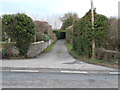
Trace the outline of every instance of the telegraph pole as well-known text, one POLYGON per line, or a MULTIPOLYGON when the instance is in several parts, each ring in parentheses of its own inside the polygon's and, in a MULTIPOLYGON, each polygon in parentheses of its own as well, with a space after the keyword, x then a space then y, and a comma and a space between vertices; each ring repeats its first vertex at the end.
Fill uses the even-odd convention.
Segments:
MULTIPOLYGON (((91 0, 91 18, 92 24, 93 34, 94 32, 94 11, 93 0, 91 0)), ((95 36, 92 41, 92 58, 95 59, 96 59, 96 55, 95 44, 95 36)))

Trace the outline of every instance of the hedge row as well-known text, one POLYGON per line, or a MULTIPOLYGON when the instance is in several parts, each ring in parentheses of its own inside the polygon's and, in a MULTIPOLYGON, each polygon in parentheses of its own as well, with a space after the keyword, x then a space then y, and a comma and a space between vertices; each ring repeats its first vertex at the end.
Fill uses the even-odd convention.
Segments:
POLYGON ((96 47, 100 47, 101 46, 101 42, 100 40, 105 38, 107 34, 105 31, 106 28, 107 30, 108 22, 107 16, 106 18, 104 15, 100 15, 98 14, 94 11, 95 16, 94 29, 92 28, 91 17, 91 10, 89 10, 86 14, 85 16, 84 16, 80 19, 75 22, 73 26, 74 26, 73 29, 73 48, 78 54, 83 55, 90 57, 91 57, 92 53, 92 41, 94 38, 96 45, 96 47))
POLYGON ((2 27, 3 33, 4 31, 7 35, 8 36, 16 42, 15 46, 19 49, 19 52, 21 56, 26 56, 27 52, 29 48, 30 44, 32 41, 34 37, 35 32, 34 28, 34 24, 32 18, 24 14, 17 13, 19 14, 8 14, 8 15, 6 14, 2 16, 2 27))
POLYGON ((65 39, 66 38, 66 34, 65 31, 59 31, 55 30, 52 32, 54 32, 58 40, 59 39, 65 39))
POLYGON ((68 26, 70 27, 66 28, 65 32, 66 30, 66 42, 72 45, 73 41, 73 27, 72 26, 68 26))

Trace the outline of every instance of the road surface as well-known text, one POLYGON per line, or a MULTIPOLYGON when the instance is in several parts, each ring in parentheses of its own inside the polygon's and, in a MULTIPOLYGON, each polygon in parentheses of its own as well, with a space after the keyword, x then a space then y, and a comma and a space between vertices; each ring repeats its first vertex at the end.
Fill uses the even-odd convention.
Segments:
POLYGON ((2 82, 3 86, 1 87, 6 88, 118 88, 118 75, 98 74, 80 74, 64 73, 46 73, 48 72, 43 73, 39 72, 39 73, 22 72, 24 73, 14 72, 3 72, 2 77, 3 75, 3 80, 2 82))
POLYGON ((2 77, 2 82, 3 88, 46 88, 117 88, 118 86, 118 80, 117 69, 100 66, 92 64, 89 64, 79 60, 77 60, 70 55, 69 54, 64 44, 64 40, 59 40, 53 48, 53 50, 52 51, 48 53, 44 53, 40 55, 35 58, 31 59, 19 60, 3 60, 2 63, 2 72, 3 70, 2 77))

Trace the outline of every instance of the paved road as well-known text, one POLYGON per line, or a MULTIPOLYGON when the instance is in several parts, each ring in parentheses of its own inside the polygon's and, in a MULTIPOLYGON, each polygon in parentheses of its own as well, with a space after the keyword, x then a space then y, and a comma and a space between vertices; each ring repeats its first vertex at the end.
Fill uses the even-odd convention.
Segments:
POLYGON ((59 69, 68 69, 72 70, 87 71, 99 71, 97 72, 102 71, 115 71, 115 69, 101 66, 90 64, 83 62, 79 60, 79 61, 75 59, 70 55, 69 54, 67 51, 67 50, 64 44, 64 40, 59 40, 53 48, 53 50, 52 51, 48 53, 44 53, 40 55, 33 59, 19 60, 3 60, 2 63, 3 70, 6 69, 19 68, 26 69, 31 68, 29 69, 38 68, 44 68, 59 69))
POLYGON ((116 75, 101 75, 103 74, 96 75, 92 74, 94 75, 88 74, 71 74, 55 73, 19 73, 13 72, 15 73, 7 72, 3 72, 2 77, 3 75, 2 87, 5 88, 118 88, 118 76, 116 75))

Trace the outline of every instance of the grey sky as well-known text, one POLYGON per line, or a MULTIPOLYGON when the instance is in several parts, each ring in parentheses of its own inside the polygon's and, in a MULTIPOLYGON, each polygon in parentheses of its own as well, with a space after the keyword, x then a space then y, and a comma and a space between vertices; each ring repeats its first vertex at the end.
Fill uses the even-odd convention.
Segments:
MULTIPOLYGON (((86 12, 90 9, 90 1, 92 0, 0 0, 0 15, 5 14, 9 14, 21 12, 19 13, 25 13, 33 18, 33 19, 44 20, 48 21, 51 25, 55 24, 56 21, 56 27, 59 27, 60 23, 60 20, 59 22, 58 17, 63 16, 61 15, 65 15, 63 14, 69 12, 74 12, 78 13, 79 17, 80 17, 84 16, 86 12)), ((118 1, 120 0, 93 0, 94 2, 94 7, 96 7, 97 13, 105 15, 108 17, 117 17, 118 15, 118 1)))

